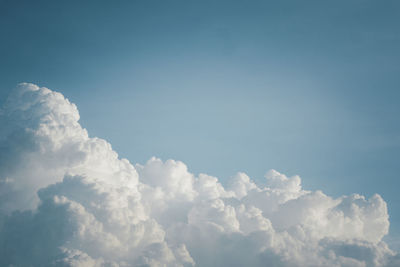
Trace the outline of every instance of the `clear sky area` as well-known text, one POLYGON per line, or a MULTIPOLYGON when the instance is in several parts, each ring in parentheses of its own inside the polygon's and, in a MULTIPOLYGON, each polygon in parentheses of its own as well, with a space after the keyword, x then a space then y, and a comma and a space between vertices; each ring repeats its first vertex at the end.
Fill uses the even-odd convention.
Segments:
POLYGON ((390 233, 386 240, 393 248, 400 248, 400 43, 400 1, 343 0, 331 1, 150 1, 22 1, 0 0, 0 103, 4 102, 8 94, 20 82, 30 82, 60 92, 79 107, 81 122, 91 135, 106 139, 120 155, 133 163, 143 164, 153 156, 166 160, 170 158, 183 161, 194 174, 204 173, 218 177, 224 183, 239 171, 244 172, 257 182, 263 183, 266 171, 274 169, 289 176, 300 175, 305 189, 322 191, 336 197, 346 194, 358 193, 369 197, 378 192, 387 203, 390 220, 390 233))

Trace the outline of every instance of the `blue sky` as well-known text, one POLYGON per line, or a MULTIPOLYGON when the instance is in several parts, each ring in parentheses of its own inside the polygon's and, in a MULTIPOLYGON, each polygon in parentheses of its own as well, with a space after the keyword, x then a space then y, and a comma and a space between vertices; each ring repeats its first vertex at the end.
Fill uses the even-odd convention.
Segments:
POLYGON ((224 182, 238 171, 244 171, 255 180, 262 181, 264 173, 272 168, 289 175, 300 174, 305 188, 318 189, 335 196, 352 193, 360 193, 369 196, 377 192, 387 201, 391 220, 392 237, 397 240, 400 235, 400 199, 398 195, 399 182, 400 122, 399 88, 400 80, 400 1, 390 1, 242 1, 121 1, 111 4, 107 1, 68 2, 42 1, 4 1, 0 2, 0 102, 4 101, 9 91, 19 82, 32 82, 61 92, 79 107, 82 125, 88 129, 90 134, 108 140, 119 154, 133 162, 145 163, 151 156, 183 160, 195 174, 202 172, 217 176, 224 182))

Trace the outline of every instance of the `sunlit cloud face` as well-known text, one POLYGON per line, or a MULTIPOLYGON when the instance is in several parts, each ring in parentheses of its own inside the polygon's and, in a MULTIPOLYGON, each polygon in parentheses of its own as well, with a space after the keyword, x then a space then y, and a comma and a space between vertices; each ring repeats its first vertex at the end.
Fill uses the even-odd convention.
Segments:
POLYGON ((264 185, 256 185, 245 173, 238 173, 224 187, 216 177, 203 174, 195 175, 189 172, 187 166, 180 161, 152 158, 144 165, 132 165, 127 159, 120 159, 109 143, 102 139, 90 137, 85 129, 80 126, 78 108, 59 93, 31 84, 20 84, 11 94, 1 112, 0 157, 0 266, 399 266, 399 256, 381 240, 389 231, 389 218, 385 201, 377 194, 368 199, 358 194, 333 198, 320 191, 308 191, 302 188, 300 176, 288 177, 274 170, 266 172, 264 185))

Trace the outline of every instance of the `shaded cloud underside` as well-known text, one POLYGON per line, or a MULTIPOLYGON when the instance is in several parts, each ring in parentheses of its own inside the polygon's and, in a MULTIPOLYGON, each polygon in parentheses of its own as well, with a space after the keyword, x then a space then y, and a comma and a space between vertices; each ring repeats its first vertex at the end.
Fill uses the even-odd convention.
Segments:
POLYGON ((319 191, 302 190, 300 176, 288 177, 274 170, 267 172, 264 186, 256 185, 245 173, 238 173, 225 187, 214 177, 204 174, 196 176, 189 172, 185 164, 179 161, 152 158, 144 165, 132 165, 127 159, 119 159, 117 154, 105 140, 89 137, 87 131, 80 126, 78 108, 59 93, 27 83, 18 86, 11 94, 0 113, 0 247, 0 266, 235 266, 400 266, 399 257, 381 239, 388 233, 389 225, 386 203, 378 194, 368 199, 356 194, 335 199, 319 191))

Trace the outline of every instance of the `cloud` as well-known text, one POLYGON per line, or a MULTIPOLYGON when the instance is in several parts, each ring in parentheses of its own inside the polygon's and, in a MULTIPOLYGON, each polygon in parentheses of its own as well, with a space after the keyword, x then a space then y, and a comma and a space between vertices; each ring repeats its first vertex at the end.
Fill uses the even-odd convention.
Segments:
POLYGON ((59 93, 31 84, 19 84, 11 94, 0 113, 0 250, 0 266, 397 266, 400 262, 398 254, 390 249, 382 239, 390 230, 386 202, 377 194, 368 199, 357 194, 333 198, 319 191, 309 191, 302 189, 300 176, 288 177, 274 170, 267 172, 264 185, 256 185, 245 173, 238 173, 225 187, 215 177, 204 174, 196 176, 189 172, 185 164, 179 161, 152 158, 144 165, 132 165, 127 159, 120 159, 109 143, 102 139, 89 137, 87 131, 80 126, 78 108, 59 93))

